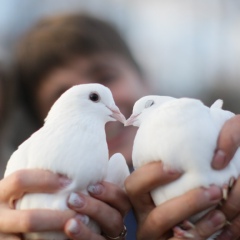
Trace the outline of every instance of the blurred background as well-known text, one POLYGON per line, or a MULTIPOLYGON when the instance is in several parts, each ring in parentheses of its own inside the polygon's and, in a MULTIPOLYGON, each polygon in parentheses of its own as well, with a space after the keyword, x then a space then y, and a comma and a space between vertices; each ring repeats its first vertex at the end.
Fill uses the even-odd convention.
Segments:
POLYGON ((209 105, 218 98, 223 98, 225 108, 240 114, 240 12, 240 1, 236 0, 179 0, 150 0, 146 1, 136 0, 43 0, 1 0, 0 5, 0 61, 4 63, 11 61, 11 52, 19 37, 41 17, 58 12, 64 12, 81 11, 90 13, 110 21, 116 25, 127 41, 136 57, 146 72, 155 88, 158 94, 180 97, 185 96, 199 98, 209 105))

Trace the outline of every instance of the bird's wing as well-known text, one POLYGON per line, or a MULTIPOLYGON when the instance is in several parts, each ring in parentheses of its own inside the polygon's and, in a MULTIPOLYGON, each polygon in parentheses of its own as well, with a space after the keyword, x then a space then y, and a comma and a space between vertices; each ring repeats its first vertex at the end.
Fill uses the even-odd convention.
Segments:
POLYGON ((26 167, 28 159, 28 150, 31 143, 30 139, 27 139, 26 141, 21 144, 18 148, 11 156, 7 164, 5 174, 4 172, 4 177, 5 177, 10 174, 18 170, 23 169, 26 167))
POLYGON ((119 153, 115 153, 110 159, 108 163, 108 170, 107 175, 105 179, 105 181, 113 183, 121 187, 122 188, 124 188, 124 183, 125 179, 129 176, 130 172, 125 159, 123 155, 119 153))

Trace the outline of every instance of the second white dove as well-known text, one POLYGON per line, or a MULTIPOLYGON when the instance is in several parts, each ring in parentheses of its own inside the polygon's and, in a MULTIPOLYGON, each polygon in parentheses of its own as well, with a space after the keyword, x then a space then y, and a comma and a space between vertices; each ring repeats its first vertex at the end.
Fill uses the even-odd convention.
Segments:
POLYGON ((176 170, 183 173, 179 179, 163 186, 154 189, 151 193, 154 203, 158 205, 174 197, 179 196, 190 190, 201 186, 208 187, 212 184, 222 187, 228 185, 231 177, 238 178, 240 171, 240 151, 238 150, 233 159, 227 167, 221 171, 212 169, 211 164, 216 147, 219 133, 224 123, 235 114, 221 109, 222 101, 218 100, 209 108, 200 101, 195 99, 185 98, 176 99, 171 97, 151 96, 147 96, 142 98, 135 103, 131 117, 126 121, 125 125, 133 125, 139 127, 135 138, 132 156, 134 168, 138 168, 152 161, 162 161, 165 169, 169 169, 176 170))

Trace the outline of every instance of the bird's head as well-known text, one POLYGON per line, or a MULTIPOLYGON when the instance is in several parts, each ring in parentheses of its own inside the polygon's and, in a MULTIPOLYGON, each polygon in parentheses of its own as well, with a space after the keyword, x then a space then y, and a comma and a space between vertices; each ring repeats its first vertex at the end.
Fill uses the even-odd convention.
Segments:
POLYGON ((141 123, 143 118, 150 114, 151 111, 157 107, 158 107, 166 102, 171 101, 169 100, 174 100, 175 98, 167 96, 150 95, 141 98, 137 101, 135 103, 133 107, 132 115, 126 120, 124 125, 127 126, 133 125, 134 126, 139 127, 141 123))
POLYGON ((49 113, 49 115, 46 119, 51 118, 51 115, 55 115, 54 112, 57 114, 61 111, 65 114, 78 113, 80 112, 93 118, 95 117, 102 119, 103 122, 113 121, 117 120, 124 123, 126 119, 119 109, 116 105, 111 92, 110 89, 100 84, 91 83, 93 84, 85 84, 77 85, 71 88, 64 93, 62 95, 55 103, 49 113))

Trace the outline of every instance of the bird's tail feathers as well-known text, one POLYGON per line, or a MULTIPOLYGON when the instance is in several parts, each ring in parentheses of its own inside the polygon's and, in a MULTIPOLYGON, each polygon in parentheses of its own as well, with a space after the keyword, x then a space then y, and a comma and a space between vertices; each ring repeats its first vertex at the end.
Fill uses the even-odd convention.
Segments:
POLYGON ((125 159, 123 155, 119 153, 115 153, 110 159, 108 163, 108 169, 106 178, 103 180, 105 181, 113 183, 119 186, 124 189, 124 184, 125 180, 129 175, 130 174, 128 166, 125 159))
POLYGON ((217 99, 211 106, 210 108, 212 109, 215 108, 222 109, 223 104, 223 100, 221 99, 217 99))

